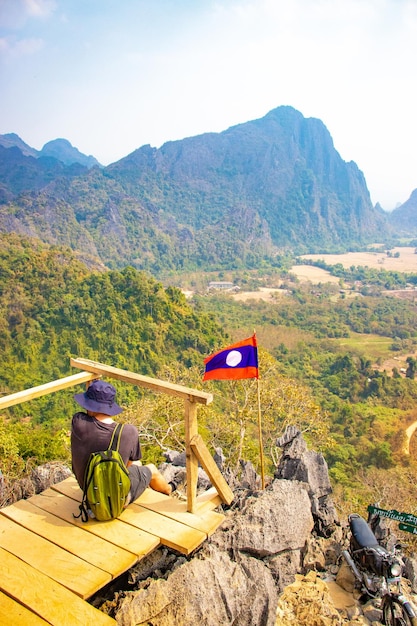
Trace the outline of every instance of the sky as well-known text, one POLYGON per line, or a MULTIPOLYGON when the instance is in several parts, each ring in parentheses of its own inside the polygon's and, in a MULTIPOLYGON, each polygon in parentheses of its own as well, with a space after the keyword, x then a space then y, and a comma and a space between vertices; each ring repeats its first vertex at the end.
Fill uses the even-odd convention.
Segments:
POLYGON ((378 201, 386 211, 407 200, 417 185, 417 0, 0 0, 0 134, 15 132, 31 147, 40 150, 46 142, 63 137, 84 154, 95 156, 103 166, 119 160, 145 144, 159 148, 165 142, 210 132, 220 132, 232 126, 260 118, 280 105, 290 105, 307 117, 318 118, 325 124, 342 159, 355 162, 364 175, 374 204, 378 201))

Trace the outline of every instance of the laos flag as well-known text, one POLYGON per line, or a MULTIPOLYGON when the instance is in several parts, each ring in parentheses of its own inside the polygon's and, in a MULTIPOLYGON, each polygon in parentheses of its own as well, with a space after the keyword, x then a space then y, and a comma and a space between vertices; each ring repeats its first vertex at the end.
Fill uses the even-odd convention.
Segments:
POLYGON ((205 369, 203 380, 223 380, 253 378, 258 378, 258 358, 256 336, 255 333, 253 336, 225 348, 204 359, 205 369))

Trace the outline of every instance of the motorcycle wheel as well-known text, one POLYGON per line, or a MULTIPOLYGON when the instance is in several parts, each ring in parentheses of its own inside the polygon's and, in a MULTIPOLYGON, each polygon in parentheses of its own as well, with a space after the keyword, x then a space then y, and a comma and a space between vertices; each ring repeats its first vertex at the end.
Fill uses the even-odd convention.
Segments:
POLYGON ((389 596, 385 596, 382 608, 383 616, 383 623, 386 626, 417 626, 417 618, 413 609, 408 601, 400 601, 397 597, 389 596))

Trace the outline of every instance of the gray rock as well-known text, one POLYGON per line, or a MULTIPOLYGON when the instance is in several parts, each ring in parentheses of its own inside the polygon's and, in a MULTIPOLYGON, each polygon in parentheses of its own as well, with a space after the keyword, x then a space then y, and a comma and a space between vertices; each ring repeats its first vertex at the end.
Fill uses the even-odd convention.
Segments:
POLYGON ((309 504, 309 498, 305 485, 299 482, 283 480, 276 480, 264 492, 259 498, 249 498, 245 507, 240 516, 236 518, 233 531, 233 549, 263 557, 270 555, 274 555, 287 550, 297 550, 303 548, 313 528, 314 523, 309 504))
POLYGON ((59 483, 67 478, 71 475, 71 470, 66 466, 60 463, 51 462, 34 468, 31 473, 31 480, 34 486, 36 494, 48 488, 53 484, 59 483))
POLYGON ((311 502, 311 508, 315 523, 315 530, 320 536, 328 537, 333 532, 338 521, 338 516, 333 503, 330 497, 332 490, 328 473, 328 466, 322 454, 308 449, 300 431, 293 426, 286 428, 284 435, 275 443, 284 450, 274 475, 274 478, 301 481, 308 484, 308 491, 311 502))
POLYGON ((417 558, 407 557, 404 560, 405 567, 404 570, 404 576, 410 581, 411 585, 411 589, 412 593, 417 593, 417 558))
POLYGON ((229 555, 211 545, 205 547, 202 555, 182 565, 173 572, 167 581, 163 580, 152 581, 148 587, 134 594, 128 594, 119 607, 115 616, 119 626, 132 626, 142 624, 151 624, 155 626, 165 626, 195 624, 202 626, 251 626, 255 625, 270 626, 275 625, 275 615, 278 597, 272 574, 264 563, 248 556, 242 555, 238 562, 232 561, 229 555))
POLYGON ((295 573, 302 571, 302 554, 301 550, 290 550, 281 553, 273 557, 268 561, 268 565, 274 577, 278 593, 281 593, 287 585, 288 585, 294 582, 295 573))
POLYGON ((186 456, 185 452, 180 452, 172 450, 168 450, 163 454, 166 459, 167 463, 169 463, 175 466, 186 467, 186 456))
POLYGON ((67 478, 71 475, 71 470, 64 464, 57 462, 51 462, 34 468, 30 475, 12 482, 3 478, 0 506, 7 506, 21 499, 26 499, 34 495, 43 491, 53 485, 67 478))

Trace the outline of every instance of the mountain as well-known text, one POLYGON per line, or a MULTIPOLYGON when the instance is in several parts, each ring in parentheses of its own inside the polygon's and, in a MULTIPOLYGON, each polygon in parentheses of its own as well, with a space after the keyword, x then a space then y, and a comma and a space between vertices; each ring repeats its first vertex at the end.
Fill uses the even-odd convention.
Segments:
POLYGON ((60 161, 66 165, 70 165, 74 163, 77 163, 89 168, 96 166, 100 166, 100 164, 95 157, 82 154, 77 148, 73 147, 69 141, 61 138, 62 139, 56 139, 45 144, 40 152, 40 156, 47 156, 52 157, 60 161))
POLYGON ((89 168, 101 165, 94 156, 87 156, 80 152, 77 148, 73 147, 69 141, 65 139, 56 139, 49 142, 44 145, 41 151, 36 150, 27 144, 15 133, 8 134, 0 135, 0 145, 4 148, 10 148, 15 147, 19 149, 24 156, 30 156, 35 158, 46 157, 52 157, 57 160, 66 165, 70 165, 76 163, 89 168))
POLYGON ((17 134, 13 133, 8 134, 0 135, 0 146, 3 146, 5 148, 17 147, 21 151, 23 155, 27 156, 31 156, 35 158, 38 156, 38 151, 32 148, 21 139, 17 134))
MULTIPOLYGON (((92 168, 74 176, 63 170, 48 180, 44 187, 34 186, 29 175, 19 176, 20 185, 11 185, 16 164, 4 165, 0 180, 4 188, 5 203, 0 208, 0 231, 28 233, 50 243, 67 243, 76 248, 88 241, 88 253, 95 254, 109 267, 120 267, 127 264, 157 272, 163 269, 241 267, 257 267, 265 260, 272 263, 278 254, 291 250, 299 253, 326 250, 340 251, 381 239, 390 230, 387 217, 380 207, 373 207, 364 177, 354 162, 345 163, 335 149, 329 132, 319 119, 306 119, 295 109, 286 106, 275 109, 262 118, 232 127, 220 133, 209 133, 164 144, 160 149, 144 146, 106 168, 92 168)), ((62 157, 64 145, 55 143, 54 150, 60 147, 62 157)))
POLYGON ((87 168, 75 163, 70 166, 66 166, 62 162, 50 157, 34 157, 30 155, 25 155, 19 147, 15 146, 6 148, 0 145, 0 203, 7 203, 16 200, 17 196, 23 193, 38 192, 47 187, 48 184, 62 177, 69 177, 78 176, 84 172, 87 168))
POLYGON ((417 236, 417 189, 415 189, 408 200, 397 208, 393 210, 389 216, 389 220, 396 232, 410 236, 417 236))

